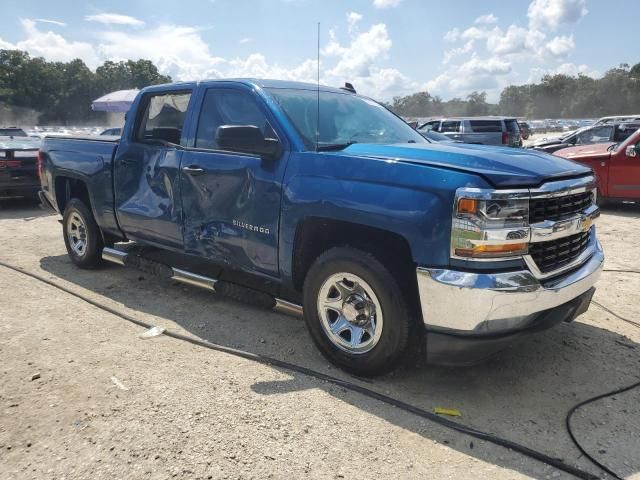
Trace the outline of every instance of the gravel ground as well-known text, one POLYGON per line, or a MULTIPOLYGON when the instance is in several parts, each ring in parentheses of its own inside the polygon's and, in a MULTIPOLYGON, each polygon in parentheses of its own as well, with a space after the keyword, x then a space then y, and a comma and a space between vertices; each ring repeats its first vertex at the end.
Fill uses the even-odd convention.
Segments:
MULTIPOLYGON (((569 478, 566 474, 505 449, 461 435, 388 406, 316 380, 202 348, 163 336, 147 340, 137 338, 143 329, 30 278, 0 267, 1 300, 0 319, 0 478, 12 479, 314 478, 497 478, 569 478)), ((400 372, 362 384, 428 410, 438 406, 460 409, 462 422, 503 436, 599 474, 572 444, 564 427, 565 412, 578 401, 640 379, 640 330, 594 306, 575 322, 547 331, 481 365, 470 368, 423 367, 400 372)), ((222 344, 280 358, 344 378, 349 376, 329 366, 314 348, 301 321, 218 298, 198 289, 177 285, 112 265, 90 272, 74 268, 66 256, 57 216, 13 201, 0 203, 0 259, 46 277, 144 321, 222 344)), ((626 478, 640 479, 640 389, 589 405, 575 415, 574 430, 587 449, 626 478)), ((640 269, 640 206, 624 205, 606 210, 599 222, 599 235, 607 254, 607 268, 640 269)), ((623 316, 640 321, 640 275, 604 272, 594 299, 623 316)))

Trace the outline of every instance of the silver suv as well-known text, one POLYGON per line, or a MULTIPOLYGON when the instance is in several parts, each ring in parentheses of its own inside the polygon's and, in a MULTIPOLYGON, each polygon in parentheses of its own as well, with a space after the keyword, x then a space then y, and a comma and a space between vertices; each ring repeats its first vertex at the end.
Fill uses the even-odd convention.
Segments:
POLYGON ((523 143, 519 126, 516 118, 506 117, 454 117, 450 118, 434 119, 427 122, 418 128, 418 132, 424 132, 432 130, 443 134, 455 141, 474 144, 499 145, 514 147, 521 147, 523 143))

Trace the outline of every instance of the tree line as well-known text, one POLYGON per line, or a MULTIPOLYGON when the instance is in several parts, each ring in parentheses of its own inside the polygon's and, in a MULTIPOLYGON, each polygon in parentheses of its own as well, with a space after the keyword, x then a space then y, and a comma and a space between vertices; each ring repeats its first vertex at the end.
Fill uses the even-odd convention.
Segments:
MULTIPOLYGON (((156 66, 149 60, 106 61, 93 72, 79 59, 68 62, 51 62, 41 58, 32 58, 25 51, 0 49, 0 123, 6 123, 10 113, 31 112, 30 123, 64 125, 102 123, 106 120, 105 112, 92 112, 90 106, 92 101, 108 92, 170 82, 172 77, 160 74, 156 66)), ((401 97, 395 97, 386 106, 398 114, 407 117, 503 115, 531 118, 588 118, 616 114, 640 113, 640 62, 632 67, 625 64, 607 71, 602 78, 596 79, 583 75, 572 76, 563 74, 545 75, 539 83, 509 86, 503 89, 498 104, 487 103, 487 93, 475 91, 463 98, 456 98, 446 101, 425 91, 401 97)))
POLYGON ((32 111, 33 123, 69 125, 76 124, 99 124, 104 122, 106 118, 105 112, 92 112, 90 106, 93 100, 109 92, 125 89, 140 88, 149 85, 171 82, 171 77, 160 74, 156 66, 150 60, 106 61, 93 72, 79 59, 68 62, 51 62, 41 58, 32 58, 26 52, 17 50, 0 50, 0 123, 7 122, 4 118, 13 118, 10 113, 25 114, 32 111))
POLYGON ((456 116, 505 115, 529 118, 594 118, 607 115, 624 114, 636 114, 640 112, 640 62, 631 67, 627 64, 608 70, 602 78, 595 79, 585 75, 572 76, 563 74, 547 75, 543 76, 540 82, 522 85, 511 85, 502 90, 498 104, 491 104, 486 101, 486 92, 473 92, 463 99, 457 98, 446 101, 425 91, 402 97, 395 97, 388 107, 398 114, 407 117, 456 116))

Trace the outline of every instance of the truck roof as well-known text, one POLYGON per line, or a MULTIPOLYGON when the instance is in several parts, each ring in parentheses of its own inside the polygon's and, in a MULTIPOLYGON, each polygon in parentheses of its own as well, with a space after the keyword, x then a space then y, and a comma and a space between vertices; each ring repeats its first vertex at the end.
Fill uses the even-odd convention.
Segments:
MULTIPOLYGON (((234 82, 256 87, 265 88, 296 89, 297 90, 318 90, 318 85, 314 83, 284 80, 248 78, 222 78, 218 79, 209 79, 197 81, 177 82, 166 84, 150 86, 145 88, 144 91, 163 90, 176 85, 213 85, 224 82, 234 82)), ((350 93, 343 89, 324 85, 320 85, 320 91, 326 92, 343 93, 350 93)))

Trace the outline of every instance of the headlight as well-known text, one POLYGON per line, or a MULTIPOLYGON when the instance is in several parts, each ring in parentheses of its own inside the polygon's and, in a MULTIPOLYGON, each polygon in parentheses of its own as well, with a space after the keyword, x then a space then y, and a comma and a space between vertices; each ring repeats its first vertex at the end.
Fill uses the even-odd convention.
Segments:
POLYGON ((451 252, 453 258, 484 260, 506 259, 527 254, 530 232, 528 220, 529 216, 529 195, 527 191, 494 191, 462 188, 457 190, 452 221, 451 252))

